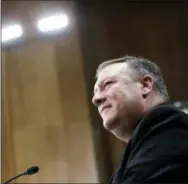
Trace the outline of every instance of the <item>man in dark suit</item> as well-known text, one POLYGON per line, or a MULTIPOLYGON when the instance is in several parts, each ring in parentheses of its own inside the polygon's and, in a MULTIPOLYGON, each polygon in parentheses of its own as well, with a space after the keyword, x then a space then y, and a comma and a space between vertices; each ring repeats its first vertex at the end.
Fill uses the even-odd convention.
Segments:
POLYGON ((122 156, 122 158, 118 168, 112 177, 110 182, 119 184, 154 183, 188 183, 188 116, 180 110, 171 105, 170 105, 168 93, 162 76, 159 67, 154 63, 146 59, 138 57, 127 56, 122 58, 106 61, 99 65, 96 74, 96 82, 94 88, 94 95, 92 101, 95 106, 97 106, 99 113, 102 118, 104 127, 122 141, 127 142, 127 146, 122 156))

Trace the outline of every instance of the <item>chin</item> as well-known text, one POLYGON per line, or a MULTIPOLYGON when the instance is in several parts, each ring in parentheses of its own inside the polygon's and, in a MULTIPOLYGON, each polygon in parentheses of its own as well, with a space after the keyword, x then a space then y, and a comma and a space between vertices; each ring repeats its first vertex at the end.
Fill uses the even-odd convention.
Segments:
POLYGON ((115 119, 110 119, 106 120, 103 120, 103 125, 106 130, 111 131, 115 128, 116 128, 117 123, 115 123, 117 122, 113 120, 115 119))
POLYGON ((110 127, 111 127, 108 122, 103 122, 103 126, 106 130, 110 131, 110 127))

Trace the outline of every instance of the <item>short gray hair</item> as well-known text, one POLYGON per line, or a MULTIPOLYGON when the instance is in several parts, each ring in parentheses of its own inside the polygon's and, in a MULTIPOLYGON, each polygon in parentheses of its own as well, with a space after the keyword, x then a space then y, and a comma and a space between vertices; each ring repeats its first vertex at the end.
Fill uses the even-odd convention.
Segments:
POLYGON ((158 66, 153 62, 141 57, 128 56, 124 56, 124 57, 119 58, 105 61, 100 64, 97 69, 96 74, 96 78, 98 78, 98 76, 101 70, 102 70, 109 65, 116 63, 127 63, 128 66, 131 70, 130 76, 131 74, 133 78, 136 78, 141 77, 148 74, 149 75, 153 77, 154 83, 154 87, 157 92, 161 95, 162 95, 165 101, 169 101, 169 96, 167 90, 167 88, 164 82, 159 66, 158 66))

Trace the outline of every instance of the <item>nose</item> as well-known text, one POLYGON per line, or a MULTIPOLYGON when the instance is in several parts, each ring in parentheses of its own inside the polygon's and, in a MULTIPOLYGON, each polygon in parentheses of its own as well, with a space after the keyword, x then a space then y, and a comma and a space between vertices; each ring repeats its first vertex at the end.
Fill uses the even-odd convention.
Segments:
POLYGON ((104 95, 97 93, 93 96, 92 101, 92 103, 96 106, 98 107, 100 105, 106 101, 106 97, 105 99, 104 95))

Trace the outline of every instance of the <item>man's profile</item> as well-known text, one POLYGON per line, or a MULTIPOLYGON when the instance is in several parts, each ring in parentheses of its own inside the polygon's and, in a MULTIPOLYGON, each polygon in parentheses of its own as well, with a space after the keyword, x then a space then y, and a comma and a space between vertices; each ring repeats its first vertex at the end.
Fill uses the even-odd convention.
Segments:
POLYGON ((120 58, 106 61, 100 64, 96 72, 96 82, 94 88, 94 93, 92 101, 97 108, 102 119, 104 128, 121 140, 128 143, 120 163, 119 167, 111 178, 111 183, 127 183, 167 183, 188 182, 188 117, 185 113, 171 105, 166 86, 159 68, 156 64, 146 59, 140 57, 127 56, 120 58))

